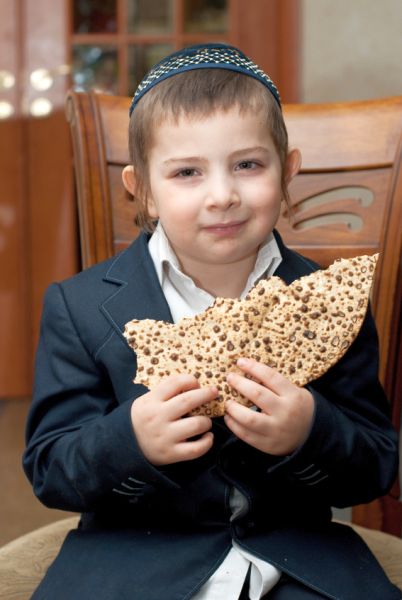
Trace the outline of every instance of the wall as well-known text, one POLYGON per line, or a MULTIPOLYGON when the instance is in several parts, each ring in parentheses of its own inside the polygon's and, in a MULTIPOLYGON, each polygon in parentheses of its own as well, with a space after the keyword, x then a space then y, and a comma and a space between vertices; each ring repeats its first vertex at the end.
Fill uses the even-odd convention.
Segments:
POLYGON ((402 0, 397 0, 314 0, 302 0, 302 15, 301 102, 319 102, 364 99, 402 94, 402 0))

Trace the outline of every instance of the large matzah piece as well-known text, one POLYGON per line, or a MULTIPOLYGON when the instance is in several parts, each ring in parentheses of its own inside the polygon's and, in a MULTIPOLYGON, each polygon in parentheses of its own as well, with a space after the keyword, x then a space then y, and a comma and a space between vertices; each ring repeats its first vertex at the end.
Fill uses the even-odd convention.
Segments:
POLYGON ((365 315, 378 255, 336 260, 329 268, 300 278, 288 286, 276 275, 260 281, 243 300, 217 298, 211 307, 192 318, 185 318, 174 324, 152 320, 132 320, 126 324, 124 335, 137 356, 137 370, 135 381, 153 389, 165 376, 181 373, 192 373, 202 385, 216 385, 219 391, 219 398, 194 412, 215 417, 224 414, 226 399, 233 398, 249 406, 248 401, 227 385, 226 376, 231 371, 239 371, 235 361, 242 356, 253 358, 275 368, 295 384, 302 386, 322 375, 342 357, 357 335, 365 315))

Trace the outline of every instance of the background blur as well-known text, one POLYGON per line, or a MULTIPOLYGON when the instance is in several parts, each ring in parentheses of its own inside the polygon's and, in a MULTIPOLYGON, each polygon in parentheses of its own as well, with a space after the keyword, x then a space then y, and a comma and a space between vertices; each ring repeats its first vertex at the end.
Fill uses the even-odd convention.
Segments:
POLYGON ((149 67, 166 54, 185 45, 208 41, 225 41, 237 45, 271 75, 279 87, 284 102, 326 102, 363 99, 402 94, 402 4, 401 0, 293 0, 121 0, 0 0, 0 313, 1 325, 0 348, 0 544, 65 514, 44 508, 35 499, 20 467, 20 460, 24 444, 23 429, 31 394, 33 357, 36 346, 43 293, 49 283, 71 275, 80 269, 80 262, 70 141, 64 113, 65 93, 71 87, 130 96, 149 67))

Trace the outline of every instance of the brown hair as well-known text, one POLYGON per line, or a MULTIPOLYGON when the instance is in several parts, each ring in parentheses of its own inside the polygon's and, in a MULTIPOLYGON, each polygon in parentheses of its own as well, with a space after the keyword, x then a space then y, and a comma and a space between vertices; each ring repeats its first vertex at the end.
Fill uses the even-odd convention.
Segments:
POLYGON ((241 113, 249 111, 263 111, 267 125, 279 156, 282 169, 282 195, 289 206, 288 193, 285 181, 285 165, 288 152, 288 136, 282 113, 276 101, 269 90, 257 80, 245 74, 218 68, 192 70, 178 74, 162 81, 150 90, 141 98, 131 116, 129 127, 129 143, 130 159, 135 171, 136 184, 135 199, 139 205, 136 221, 139 226, 148 231, 152 231, 155 227, 147 211, 147 195, 149 188, 149 179, 148 158, 158 124, 167 119, 177 122, 180 117, 194 118, 205 117, 219 110, 227 111, 237 105, 241 113))

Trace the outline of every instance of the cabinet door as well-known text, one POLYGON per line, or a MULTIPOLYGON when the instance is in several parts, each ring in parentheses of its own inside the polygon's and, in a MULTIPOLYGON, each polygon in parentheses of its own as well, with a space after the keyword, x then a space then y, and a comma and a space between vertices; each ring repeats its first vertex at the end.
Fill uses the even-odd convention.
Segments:
POLYGON ((38 334, 39 320, 44 290, 51 281, 66 277, 78 270, 75 211, 69 135, 64 112, 64 99, 69 82, 68 51, 69 47, 68 0, 0 0, 0 152, 1 185, 0 198, 0 271, 1 275, 0 304, 1 323, 0 352, 0 397, 26 396, 31 393, 33 356, 38 334))
POLYGON ((27 379, 29 356, 27 348, 30 344, 28 311, 25 300, 28 294, 28 281, 26 264, 24 260, 24 247, 27 236, 27 231, 24 226, 27 206, 24 193, 22 149, 24 137, 19 103, 18 76, 20 65, 20 57, 15 43, 18 36, 19 16, 18 3, 1 0, 0 39, 0 199, 0 320, 1 324, 0 347, 0 388, 2 395, 24 393, 27 388, 27 379))

